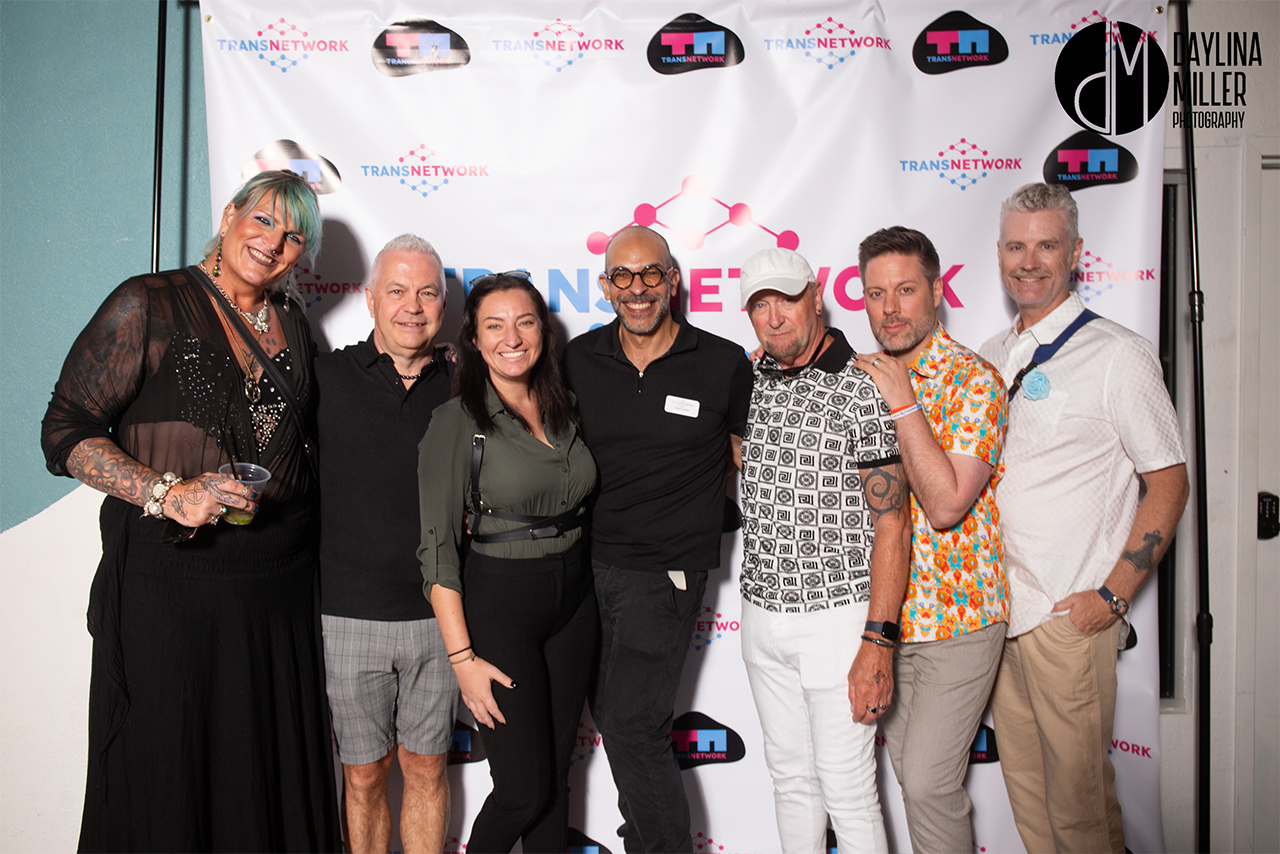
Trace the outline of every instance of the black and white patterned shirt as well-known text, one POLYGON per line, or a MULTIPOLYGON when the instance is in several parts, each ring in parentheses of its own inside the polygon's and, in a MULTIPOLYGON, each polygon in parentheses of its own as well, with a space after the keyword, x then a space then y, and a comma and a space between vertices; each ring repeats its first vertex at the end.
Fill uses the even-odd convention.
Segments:
POLYGON ((773 359, 765 355, 757 362, 747 432, 742 448, 743 468, 744 557, 741 574, 741 593, 747 601, 772 612, 801 613, 868 601, 870 589, 870 559, 873 543, 873 515, 866 510, 860 469, 899 463, 898 442, 888 408, 871 379, 854 365, 852 348, 839 330, 831 329, 832 345, 813 363, 793 376, 786 376, 773 359))

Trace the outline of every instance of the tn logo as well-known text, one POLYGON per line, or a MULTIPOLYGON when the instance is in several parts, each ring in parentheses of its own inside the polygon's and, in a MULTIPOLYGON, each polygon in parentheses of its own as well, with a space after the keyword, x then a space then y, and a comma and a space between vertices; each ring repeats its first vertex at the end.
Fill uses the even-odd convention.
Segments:
POLYGON ((723 31, 710 31, 706 32, 678 33, 661 33, 661 43, 669 48, 672 54, 677 56, 686 55, 688 46, 694 47, 693 53, 697 55, 716 55, 723 56, 725 52, 725 35, 723 31))
POLYGON ((394 47, 398 57, 410 57, 412 48, 416 47, 420 57, 448 58, 450 53, 450 33, 386 33, 385 38, 387 47, 394 47))
POLYGON ((982 54, 989 53, 989 31, 985 29, 973 29, 969 30, 952 30, 926 31, 926 42, 935 46, 937 55, 948 55, 952 53, 952 46, 958 46, 958 54, 982 54))
POLYGON ((1119 150, 1115 148, 1104 149, 1058 149, 1057 156, 1059 162, 1065 164, 1068 172, 1072 173, 1119 172, 1119 150), (1087 163, 1087 170, 1083 168, 1087 163))

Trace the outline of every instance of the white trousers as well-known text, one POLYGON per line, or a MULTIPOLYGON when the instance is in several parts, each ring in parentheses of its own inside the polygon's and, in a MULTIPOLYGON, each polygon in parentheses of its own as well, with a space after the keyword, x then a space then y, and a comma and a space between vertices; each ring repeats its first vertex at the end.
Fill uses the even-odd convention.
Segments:
POLYGON ((839 854, 889 851, 878 798, 874 744, 877 728, 853 722, 848 692, 848 672, 861 643, 868 605, 861 603, 807 614, 781 614, 770 612, 744 601, 742 607, 742 653, 764 736, 764 756, 773 781, 777 821, 783 854, 825 854, 828 815, 836 836, 839 854))

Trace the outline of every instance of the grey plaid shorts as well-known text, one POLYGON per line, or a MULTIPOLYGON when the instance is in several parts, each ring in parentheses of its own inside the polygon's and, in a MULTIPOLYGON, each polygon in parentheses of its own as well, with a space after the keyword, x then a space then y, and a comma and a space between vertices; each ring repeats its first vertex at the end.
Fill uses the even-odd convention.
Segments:
POLYGON ((451 743, 459 691, 436 620, 380 621, 322 615, 322 623, 328 697, 342 764, 365 765, 381 759, 399 743, 414 754, 427 755, 445 754, 451 743))

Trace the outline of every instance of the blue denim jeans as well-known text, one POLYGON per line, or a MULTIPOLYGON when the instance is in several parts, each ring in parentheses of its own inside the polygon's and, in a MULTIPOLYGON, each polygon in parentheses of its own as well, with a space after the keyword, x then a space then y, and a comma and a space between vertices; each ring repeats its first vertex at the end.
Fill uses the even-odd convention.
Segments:
POLYGON ((591 698, 591 712, 601 733, 619 796, 619 808, 625 823, 619 830, 626 852, 691 852, 690 813, 670 734, 674 715, 674 702, 707 581, 707 572, 686 572, 687 590, 677 590, 666 572, 646 572, 622 569, 592 560, 601 625, 601 655, 596 687, 591 698))

